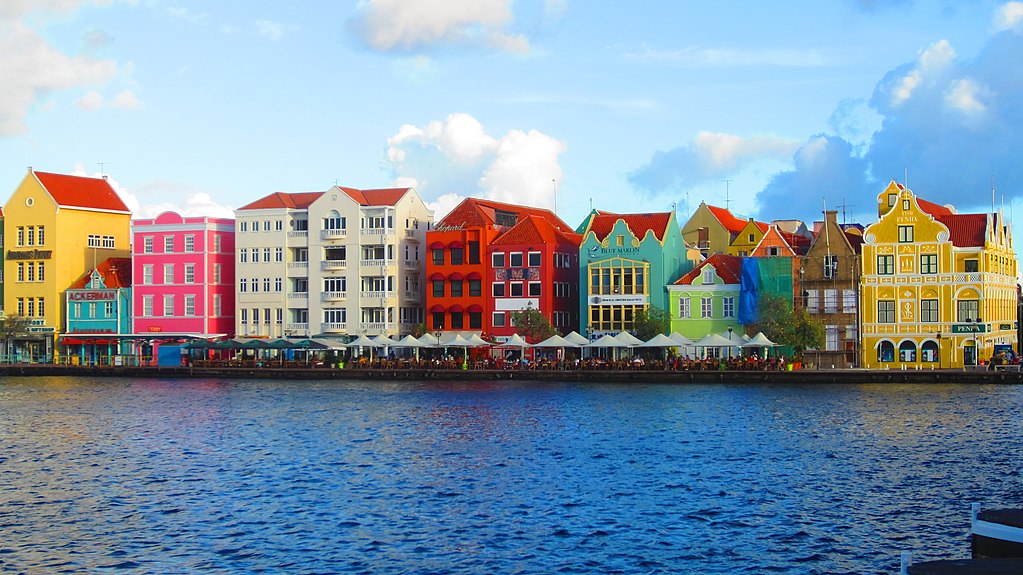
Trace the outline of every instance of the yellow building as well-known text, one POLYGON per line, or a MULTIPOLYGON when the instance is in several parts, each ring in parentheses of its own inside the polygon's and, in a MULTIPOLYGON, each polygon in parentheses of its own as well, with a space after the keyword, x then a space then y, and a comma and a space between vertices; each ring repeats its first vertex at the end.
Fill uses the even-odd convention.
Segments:
POLYGON ((29 333, 19 335, 5 353, 14 361, 48 362, 53 360, 56 340, 66 324, 65 291, 75 280, 108 257, 130 257, 130 211, 106 180, 33 171, 31 168, 3 208, 5 232, 4 273, 4 312, 8 315, 17 315, 30 319, 29 333))
POLYGON ((997 344, 1016 346, 1017 296, 1017 267, 1010 228, 1000 214, 956 214, 951 208, 927 202, 893 181, 878 197, 879 221, 866 228, 862 250, 861 310, 862 316, 862 366, 869 368, 919 369, 959 367, 976 364, 991 357, 997 344))

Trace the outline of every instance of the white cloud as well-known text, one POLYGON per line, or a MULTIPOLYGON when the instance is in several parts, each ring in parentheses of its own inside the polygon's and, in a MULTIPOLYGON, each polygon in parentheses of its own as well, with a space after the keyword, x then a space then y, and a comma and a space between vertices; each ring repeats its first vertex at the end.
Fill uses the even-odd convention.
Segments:
MULTIPOLYGON (((3 88, 0 92, 0 137, 22 133, 26 130, 25 119, 30 109, 39 104, 50 93, 74 88, 101 85, 117 75, 117 64, 108 60, 99 60, 84 56, 72 56, 62 53, 35 31, 29 28, 22 19, 34 11, 71 11, 84 4, 97 4, 78 0, 6 0, 0 3, 0 55, 0 76, 3 80, 3 88)), ((95 104, 95 96, 91 96, 80 104, 95 104)))
POLYGON ((282 39, 286 34, 296 30, 295 26, 272 21, 264 19, 260 19, 255 22, 256 33, 272 41, 276 41, 282 39))
POLYGON ((995 13, 993 25, 994 31, 1000 31, 1018 29, 1023 19, 1023 2, 1014 1, 1007 2, 998 8, 995 13))
POLYGON ((460 203, 465 199, 465 197, 454 193, 444 194, 429 202, 425 202, 427 207, 434 212, 434 221, 440 221, 460 203))
POLYGON ((214 217, 235 219, 233 208, 215 202, 209 194, 202 192, 195 192, 186 196, 183 203, 164 202, 137 206, 133 210, 133 218, 153 218, 164 212, 173 211, 185 217, 214 217))
POLYGON ((736 170, 748 160, 768 157, 778 159, 788 159, 800 145, 794 140, 765 136, 744 137, 732 134, 703 131, 697 135, 695 146, 709 172, 720 173, 736 170))
POLYGON ((988 95, 988 90, 971 79, 960 79, 953 82, 944 94, 946 104, 954 109, 967 114, 978 114, 984 112, 988 107, 980 100, 988 95))
POLYGON ((420 49, 438 44, 463 43, 482 45, 498 50, 519 53, 529 52, 529 42, 524 36, 510 33, 506 29, 513 21, 512 0, 365 0, 358 5, 361 13, 353 22, 366 43, 375 49, 383 51, 420 49))
POLYGON ((100 109, 103 105, 103 97, 98 91, 89 91, 75 101, 75 105, 84 110, 93 111, 100 109))
POLYGON ((904 75, 893 82, 889 90, 890 94, 890 101, 893 106, 897 106, 910 99, 915 91, 926 81, 933 80, 943 72, 950 64, 954 63, 956 55, 955 51, 947 40, 943 39, 920 51, 916 65, 904 75))
POLYGON ((112 103, 113 107, 121 109, 138 109, 144 107, 143 103, 133 91, 127 89, 120 92, 114 99, 112 103))
POLYGON ((396 177, 407 183, 414 182, 417 190, 439 218, 464 197, 470 196, 539 207, 553 208, 553 181, 563 178, 558 158, 565 149, 565 143, 536 130, 512 130, 501 136, 488 135, 480 122, 469 114, 456 113, 441 121, 433 121, 422 127, 403 125, 395 136, 388 140, 387 160, 396 177))
POLYGON ((672 50, 662 50, 643 45, 639 50, 625 53, 623 57, 639 60, 662 61, 690 67, 730 67, 753 66, 806 67, 816 67, 828 65, 831 60, 816 49, 802 49, 768 48, 755 50, 731 47, 712 48, 695 46, 672 50))

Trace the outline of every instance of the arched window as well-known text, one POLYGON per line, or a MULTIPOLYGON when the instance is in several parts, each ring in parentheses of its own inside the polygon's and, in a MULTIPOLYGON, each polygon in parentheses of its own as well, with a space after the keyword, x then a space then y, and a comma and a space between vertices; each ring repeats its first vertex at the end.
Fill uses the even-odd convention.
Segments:
POLYGON ((934 341, 926 341, 921 346, 921 358, 923 362, 938 362, 938 344, 934 341))
POLYGON ((344 220, 336 210, 331 210, 323 219, 323 230, 340 230, 345 229, 345 224, 344 220))
POLYGON ((915 362, 916 358, 917 348, 915 342, 911 341, 903 341, 899 347, 899 356, 901 362, 915 362))
POLYGON ((883 362, 893 362, 895 357, 895 351, 894 344, 890 341, 881 341, 878 347, 878 361, 883 362))

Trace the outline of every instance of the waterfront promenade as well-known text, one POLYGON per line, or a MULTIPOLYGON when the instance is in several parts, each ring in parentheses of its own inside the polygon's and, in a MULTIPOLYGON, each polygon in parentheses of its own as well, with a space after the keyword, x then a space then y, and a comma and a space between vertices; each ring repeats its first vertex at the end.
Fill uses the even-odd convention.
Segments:
POLYGON ((55 376, 191 378, 245 378, 291 380, 313 380, 336 379, 350 380, 411 381, 545 381, 627 383, 632 382, 675 384, 698 383, 798 383, 818 384, 839 383, 942 383, 1023 384, 1023 374, 1018 370, 987 370, 983 368, 916 370, 826 369, 768 370, 674 370, 637 368, 545 369, 541 368, 465 369, 444 366, 348 367, 343 368, 299 366, 236 366, 226 365, 204 366, 80 366, 37 364, 0 365, 0 376, 30 377, 35 376, 55 376))

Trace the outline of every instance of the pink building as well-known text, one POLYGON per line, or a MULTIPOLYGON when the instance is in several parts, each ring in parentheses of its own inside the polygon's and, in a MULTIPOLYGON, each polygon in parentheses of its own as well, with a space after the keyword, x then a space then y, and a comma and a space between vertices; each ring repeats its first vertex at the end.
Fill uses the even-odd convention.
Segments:
POLYGON ((174 212, 165 212, 152 219, 137 219, 132 221, 132 269, 135 279, 133 287, 133 333, 137 336, 153 335, 150 343, 157 346, 162 342, 180 341, 195 337, 209 338, 221 336, 230 337, 234 336, 235 228, 233 219, 205 217, 183 217, 174 212))

